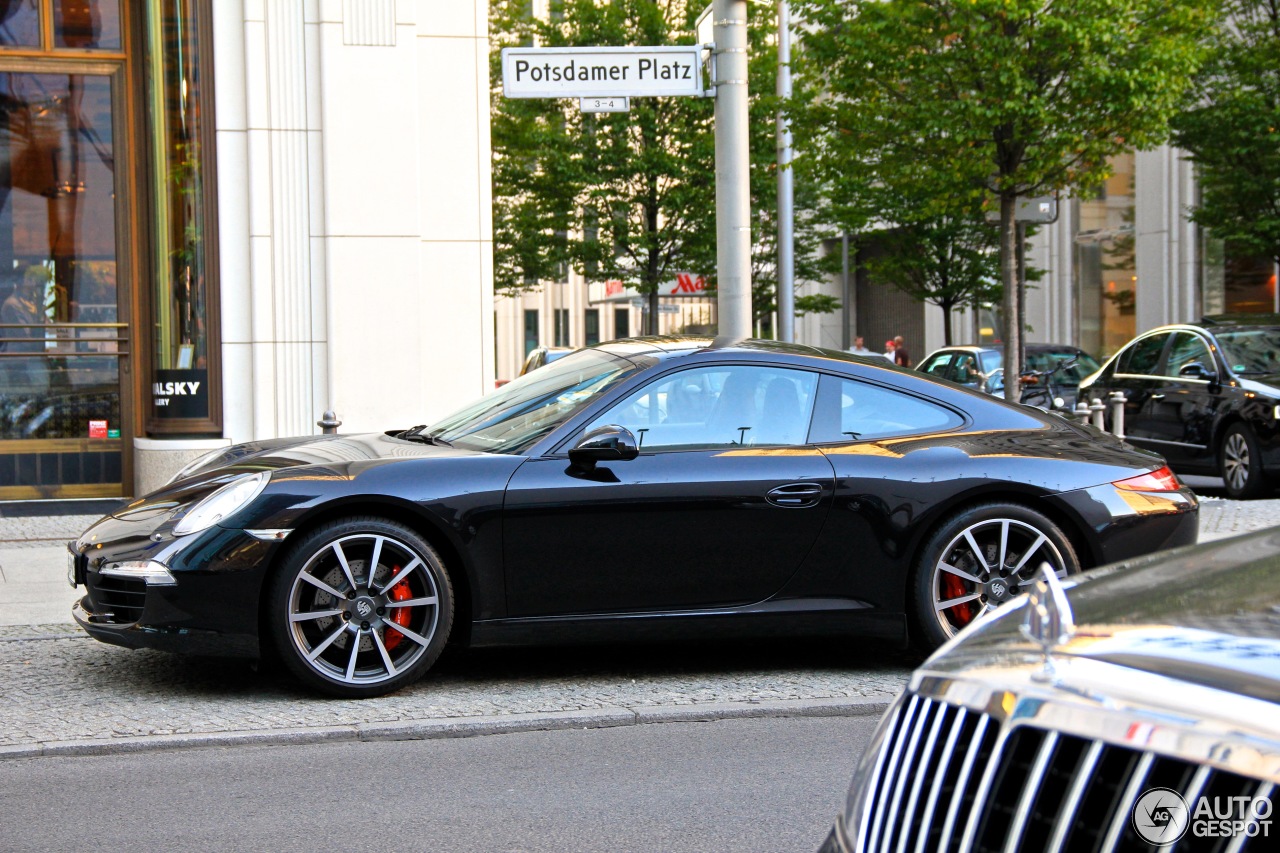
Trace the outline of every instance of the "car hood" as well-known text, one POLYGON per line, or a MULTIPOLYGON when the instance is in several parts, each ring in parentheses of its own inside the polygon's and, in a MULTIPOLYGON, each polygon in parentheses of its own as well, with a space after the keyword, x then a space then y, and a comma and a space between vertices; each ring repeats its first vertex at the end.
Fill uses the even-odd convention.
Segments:
MULTIPOLYGON (((1152 555, 1085 574, 1067 593, 1077 629, 1071 639, 1049 652, 1067 682, 1075 662, 1106 664, 1122 668, 1138 681, 1148 675, 1280 705, 1280 528, 1226 540, 1152 555)), ((1022 635, 1025 597, 971 627, 941 649, 922 669, 954 675, 976 670, 1041 669, 1045 651, 1022 635)), ((1175 695, 1163 698, 1175 707, 1187 697, 1175 695)))
POLYGON ((198 499, 240 475, 262 471, 284 472, 293 469, 326 469, 346 471, 352 465, 374 463, 384 460, 438 457, 453 458, 482 455, 477 451, 450 448, 399 439, 384 433, 310 436, 274 439, 234 445, 207 459, 201 466, 180 479, 126 505, 113 513, 117 519, 139 521, 153 519, 157 513, 167 513, 182 505, 198 499))
POLYGON ((1280 397, 1280 374, 1237 376, 1237 381, 1243 390, 1271 397, 1280 397))

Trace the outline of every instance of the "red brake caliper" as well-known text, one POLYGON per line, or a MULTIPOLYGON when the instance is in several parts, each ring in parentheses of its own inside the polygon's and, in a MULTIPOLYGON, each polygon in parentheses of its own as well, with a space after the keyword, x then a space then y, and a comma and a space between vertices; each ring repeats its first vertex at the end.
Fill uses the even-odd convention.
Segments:
MULTIPOLYGON (((942 572, 941 583, 944 600, 948 600, 963 597, 971 592, 964 587, 961 578, 946 572, 942 572)), ((975 609, 971 601, 949 607, 953 619, 959 627, 965 627, 971 622, 975 614, 975 609)))
MULTIPOLYGON (((395 601, 405 601, 412 597, 408 581, 406 580, 395 585, 390 591, 390 598, 395 601)), ((406 607, 391 608, 390 622, 407 627, 410 621, 410 608, 406 607)), ((404 635, 392 628, 388 627, 385 632, 384 643, 388 651, 394 650, 404 639, 404 635)), ((393 567, 393 573, 399 571, 399 567, 393 567)))

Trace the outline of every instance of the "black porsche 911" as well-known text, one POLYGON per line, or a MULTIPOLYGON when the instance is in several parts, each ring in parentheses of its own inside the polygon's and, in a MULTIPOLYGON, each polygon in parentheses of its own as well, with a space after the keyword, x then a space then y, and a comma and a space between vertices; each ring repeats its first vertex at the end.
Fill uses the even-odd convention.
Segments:
POLYGON ((332 694, 357 697, 389 693, 424 675, 449 641, 473 646, 545 641, 793 634, 864 635, 937 645, 981 614, 1016 596, 1043 562, 1062 574, 1196 540, 1198 503, 1159 458, 1085 426, 871 359, 804 346, 755 341, 650 338, 613 342, 577 352, 522 377, 435 424, 387 433, 315 436, 240 444, 188 465, 169 485, 100 520, 71 545, 69 580, 88 589, 73 611, 86 632, 105 642, 189 653, 254 657, 275 652, 303 682, 332 694))

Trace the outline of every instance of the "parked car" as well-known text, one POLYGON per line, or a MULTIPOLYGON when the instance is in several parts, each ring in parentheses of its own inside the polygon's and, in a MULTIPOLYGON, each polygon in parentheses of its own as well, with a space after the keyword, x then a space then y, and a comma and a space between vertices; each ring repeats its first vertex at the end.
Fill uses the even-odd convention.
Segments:
MULTIPOLYGON (((1004 394, 1003 347, 998 345, 945 347, 930 354, 919 366, 920 371, 995 395, 1004 394)), ((1081 380, 1100 369, 1097 361, 1085 351, 1071 345, 1032 343, 1026 345, 1024 370, 1046 373, 1074 358, 1074 363, 1058 371, 1053 377, 1054 389, 1063 401, 1063 408, 1073 408, 1077 400, 1077 390, 1081 380)), ((1039 402, 1044 395, 1037 384, 1025 383, 1022 390, 1023 402, 1039 402)))
POLYGON ((1270 530, 1096 570, 1064 584, 1045 575, 1028 594, 967 629, 918 668, 884 718, 857 766, 845 809, 838 817, 821 853, 877 850, 1107 851, 1172 849, 1232 851, 1274 849, 1280 827, 1273 806, 1280 788, 1280 529, 1270 530))
POLYGON ((578 351, 510 383, 430 426, 361 435, 324 435, 254 442, 215 452, 179 473, 172 483, 92 525, 71 547, 71 580, 88 588, 73 613, 86 632, 108 643, 194 653, 254 656, 275 651, 302 681, 344 697, 378 695, 410 683, 429 669, 447 641, 478 646, 548 640, 792 633, 859 634, 906 640, 909 624, 922 643, 937 645, 982 612, 1014 597, 1034 568, 1046 562, 1064 576, 1106 562, 1195 541, 1198 503, 1157 457, 1086 427, 875 360, 798 345, 753 341, 728 344, 703 338, 654 338, 614 342, 578 351))
POLYGON ((521 368, 519 375, 523 376, 533 370, 550 363, 575 351, 573 348, 563 347, 545 347, 539 346, 531 350, 521 368))
POLYGON ((1124 432, 1130 443, 1159 452, 1179 474, 1221 475, 1230 498, 1256 498, 1272 491, 1280 474, 1280 315, 1223 315, 1208 317, 1196 324, 1163 326, 1136 337, 1082 383, 1081 394, 1106 397, 1117 390, 1125 396, 1124 432))

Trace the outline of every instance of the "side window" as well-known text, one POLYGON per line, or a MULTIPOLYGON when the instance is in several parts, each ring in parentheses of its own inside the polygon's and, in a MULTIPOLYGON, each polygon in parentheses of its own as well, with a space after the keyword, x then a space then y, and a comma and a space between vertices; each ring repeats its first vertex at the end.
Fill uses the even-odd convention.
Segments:
POLYGON ((816 374, 792 369, 748 366, 718 366, 693 369, 662 377, 620 401, 586 427, 586 431, 608 424, 617 424, 634 432, 642 450, 687 450, 739 446, 804 445, 819 379, 816 374))
POLYGON ((978 387, 982 380, 982 376, 975 355, 968 353, 962 353, 957 355, 952 374, 949 378, 967 387, 974 388, 978 387))
POLYGON ((1196 334, 1185 332, 1180 332, 1175 335, 1170 350, 1165 371, 1165 376, 1178 377, 1182 368, 1189 364, 1199 362, 1206 370, 1215 370, 1213 359, 1205 342, 1196 334))
POLYGON ((811 443, 828 443, 871 440, 943 431, 960 426, 964 422, 957 414, 942 406, 898 391, 858 381, 823 376, 810 439, 811 443))
POLYGON ((946 379, 952 378, 949 368, 952 357, 952 353, 940 353, 928 359, 920 368, 920 371, 939 378, 946 379))
POLYGON ((1116 374, 1145 375, 1156 375, 1159 359, 1165 343, 1168 338, 1168 334, 1150 335, 1136 342, 1123 352, 1117 361, 1116 374))

